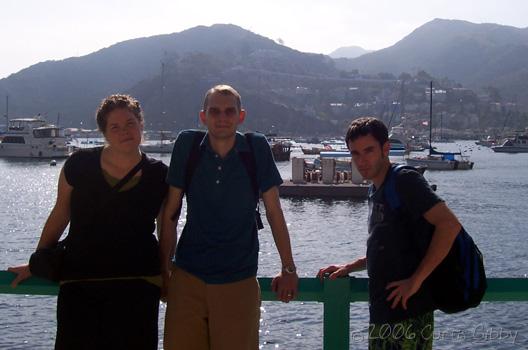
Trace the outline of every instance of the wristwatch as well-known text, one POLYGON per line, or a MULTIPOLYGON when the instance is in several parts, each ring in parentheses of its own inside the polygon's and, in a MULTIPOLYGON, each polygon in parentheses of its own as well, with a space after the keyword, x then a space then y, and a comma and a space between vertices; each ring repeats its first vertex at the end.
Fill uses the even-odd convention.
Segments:
POLYGON ((293 265, 287 265, 282 267, 282 272, 286 274, 294 274, 296 273, 296 269, 295 265, 291 264, 293 265))

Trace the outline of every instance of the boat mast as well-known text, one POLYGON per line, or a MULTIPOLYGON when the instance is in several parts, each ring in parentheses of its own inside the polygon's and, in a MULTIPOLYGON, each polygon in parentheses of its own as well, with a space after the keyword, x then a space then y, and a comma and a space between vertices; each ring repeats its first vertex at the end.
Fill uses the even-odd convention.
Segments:
POLYGON ((443 112, 441 112, 440 115, 440 140, 442 143, 444 139, 443 134, 443 112))
POLYGON ((6 111, 5 115, 6 121, 6 132, 8 131, 9 119, 9 97, 10 96, 6 95, 6 111))
POLYGON ((162 59, 161 64, 161 70, 160 85, 161 83, 160 90, 161 114, 161 118, 162 122, 164 121, 165 111, 165 103, 164 99, 165 91, 165 63, 162 59))
POLYGON ((432 147, 432 110, 433 106, 432 102, 433 96, 433 81, 430 81, 430 111, 429 130, 429 155, 431 155, 432 147))

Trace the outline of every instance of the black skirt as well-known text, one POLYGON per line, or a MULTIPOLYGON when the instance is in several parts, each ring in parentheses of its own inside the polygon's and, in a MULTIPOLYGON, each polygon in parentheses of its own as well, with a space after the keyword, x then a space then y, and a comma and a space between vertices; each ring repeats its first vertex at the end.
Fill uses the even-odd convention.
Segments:
POLYGON ((72 282, 62 285, 59 291, 57 309, 57 332, 55 350, 135 349, 156 350, 158 343, 158 317, 160 293, 160 288, 142 279, 72 282))

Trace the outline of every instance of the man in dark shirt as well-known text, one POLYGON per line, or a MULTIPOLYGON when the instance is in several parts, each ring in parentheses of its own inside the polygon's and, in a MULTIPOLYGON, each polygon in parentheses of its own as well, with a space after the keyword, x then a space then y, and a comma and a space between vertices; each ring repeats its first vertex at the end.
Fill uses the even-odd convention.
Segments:
POLYGON ((255 212, 258 196, 252 186, 253 178, 243 160, 248 153, 254 156, 257 188, 262 195, 267 217, 282 262, 282 271, 273 279, 272 287, 281 301, 288 302, 296 297, 298 280, 291 250, 289 235, 279 200, 278 187, 282 182, 267 141, 263 135, 255 133, 247 137, 237 132, 238 126, 245 120, 246 112, 241 107, 240 94, 228 85, 219 85, 209 90, 205 96, 203 109, 200 113, 200 120, 208 128, 205 136, 193 130, 187 130, 180 133, 175 143, 168 175, 169 193, 164 209, 160 242, 161 268, 164 279, 164 286, 168 286, 164 347, 169 350, 178 349, 206 350, 211 349, 258 349, 258 336, 260 312, 260 291, 256 277, 259 250, 255 212), (176 238, 176 226, 184 192, 187 200, 187 219, 172 262, 176 238), (192 147, 198 147, 200 156, 189 184, 186 178, 192 147))
POLYGON ((330 279, 346 276, 351 272, 367 268, 369 279, 369 310, 370 316, 369 339, 369 349, 432 349, 432 344, 434 319, 433 314, 434 307, 431 295, 425 280, 448 253, 455 238, 461 228, 459 221, 442 200, 433 192, 424 178, 417 172, 411 169, 396 171, 389 159, 390 145, 386 126, 374 117, 359 118, 351 123, 346 136, 346 142, 355 163, 362 176, 373 182, 369 197, 369 214, 367 250, 366 256, 344 265, 332 265, 320 270, 317 277, 322 278, 328 273, 330 279), (402 205, 402 209, 391 208, 384 190, 390 177, 393 177, 395 188, 402 205))

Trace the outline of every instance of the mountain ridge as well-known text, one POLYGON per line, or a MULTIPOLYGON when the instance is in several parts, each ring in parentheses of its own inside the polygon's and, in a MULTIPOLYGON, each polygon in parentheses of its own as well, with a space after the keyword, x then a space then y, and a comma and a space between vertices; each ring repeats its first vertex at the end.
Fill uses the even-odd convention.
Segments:
MULTIPOLYGON (((436 19, 418 28, 391 47, 365 54, 354 59, 334 59, 323 54, 304 53, 232 24, 193 27, 180 32, 126 40, 83 56, 38 63, 0 80, 0 95, 10 95, 10 115, 30 115, 40 113, 51 117, 60 112, 65 126, 94 126, 93 115, 101 99, 112 93, 131 93, 141 101, 147 115, 148 127, 177 129, 197 126, 197 115, 204 92, 216 83, 230 83, 240 90, 249 112, 247 127, 263 131, 281 127, 285 131, 296 133, 329 132, 344 129, 348 120, 360 113, 384 113, 377 104, 389 103, 388 99, 397 99, 402 85, 397 78, 407 71, 417 76, 434 78, 443 81, 454 81, 478 89, 493 86, 500 89, 492 94, 516 102, 521 106, 528 106, 528 64, 523 57, 528 57, 528 30, 493 24, 476 24, 465 21, 436 19)), ((423 93, 413 87, 415 98, 423 93)), ((450 82, 443 87, 456 86, 450 82)))

